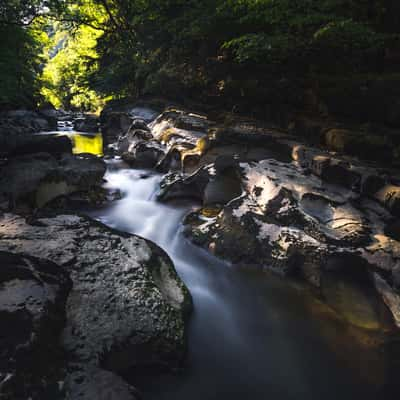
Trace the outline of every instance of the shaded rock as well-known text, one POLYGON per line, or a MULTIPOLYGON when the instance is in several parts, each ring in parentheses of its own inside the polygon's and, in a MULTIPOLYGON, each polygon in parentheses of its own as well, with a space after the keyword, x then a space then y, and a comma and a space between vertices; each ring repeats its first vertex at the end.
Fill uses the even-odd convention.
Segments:
POLYGON ((99 120, 96 116, 92 115, 84 115, 86 116, 80 118, 76 118, 73 122, 73 126, 74 130, 81 132, 85 132, 94 133, 98 132, 99 128, 99 120))
POLYGON ((385 225, 385 234, 390 237, 398 241, 400 241, 400 220, 396 219, 393 219, 385 225))
POLYGON ((31 155, 17 157, 9 161, 6 165, 0 172, 0 178, 1 196, 3 202, 9 202, 8 207, 12 208, 27 207, 31 209, 41 207, 56 197, 80 191, 89 191, 93 187, 101 185, 106 168, 104 161, 94 156, 88 155, 73 156, 69 155, 65 155, 58 160, 46 153, 38 153, 31 155))
POLYGON ((390 185, 386 185, 376 193, 375 193, 374 197, 386 207, 392 214, 396 216, 400 216, 400 186, 390 185))
POLYGON ((117 148, 120 153, 128 152, 131 147, 134 147, 134 145, 141 141, 149 140, 153 139, 153 137, 151 133, 145 130, 137 129, 129 129, 129 131, 124 135, 119 137, 118 140, 117 144, 117 148))
POLYGON ((203 200, 205 189, 210 179, 212 171, 206 167, 202 167, 191 175, 185 176, 179 173, 170 173, 165 176, 160 184, 160 188, 157 196, 158 200, 167 201, 178 198, 191 198, 196 199, 202 202, 203 200))
POLYGON ((49 152, 57 156, 58 156, 64 153, 72 154, 72 145, 70 139, 64 136, 48 135, 35 135, 30 133, 20 134, 16 134, 13 132, 8 132, 4 135, 0 133, 0 156, 7 157, 13 157, 21 155, 31 154, 41 152, 49 152))
POLYGON ((377 273, 374 273, 373 276, 376 288, 381 295, 386 304, 391 311, 396 324, 400 329, 400 293, 392 288, 386 281, 382 276, 377 273))
POLYGON ((50 261, 29 256, 0 251, 0 321, 2 328, 0 336, 0 375, 6 376, 0 384, 0 397, 12 399, 33 398, 33 399, 56 398, 60 395, 56 381, 61 377, 61 350, 59 346, 59 336, 64 326, 65 320, 65 306, 68 294, 72 285, 67 273, 50 261))
POLYGON ((127 368, 153 365, 174 366, 180 362, 185 350, 185 333, 184 316, 190 309, 191 302, 189 293, 177 275, 171 261, 165 253, 154 244, 139 237, 115 231, 89 219, 73 216, 62 216, 38 219, 34 225, 27 224, 22 218, 8 214, 0 222, 0 250, 12 249, 16 251, 51 259, 69 272, 73 282, 73 288, 67 301, 67 322, 63 337, 63 345, 68 352, 70 361, 79 365, 100 367, 113 371, 120 371, 127 368))
POLYGON ((400 265, 400 242, 392 239, 386 236, 382 233, 377 233, 371 238, 373 239, 372 243, 361 250, 362 257, 366 259, 368 263, 379 269, 389 272, 396 270, 400 265))
POLYGON ((344 129, 331 129, 326 132, 325 140, 329 149, 341 152, 347 154, 359 157, 363 159, 369 159, 376 160, 387 163, 391 161, 393 157, 393 147, 386 141, 384 137, 376 135, 371 135, 365 132, 361 132, 344 129))
POLYGON ((334 309, 339 316, 348 323, 354 326, 367 330, 374 330, 378 331, 386 322, 390 322, 391 316, 388 310, 382 304, 368 273, 367 265, 364 260, 355 254, 344 252, 331 255, 333 256, 329 257, 322 274, 321 285, 321 292, 324 299, 328 305, 334 309))
POLYGON ((66 400, 73 400, 77 399, 88 400, 136 400, 140 398, 137 392, 137 390, 128 384, 120 377, 112 372, 92 367, 86 369, 75 371, 70 374, 65 384, 66 400))
POLYGON ((134 119, 130 128, 130 130, 140 130, 150 132, 150 128, 148 127, 147 122, 143 119, 138 118, 134 119))
POLYGON ((101 120, 101 129, 105 143, 112 143, 117 140, 118 136, 125 135, 131 126, 133 120, 131 116, 124 112, 110 112, 102 115, 101 120))
POLYGON ((31 154, 38 153, 49 153, 55 156, 59 156, 65 153, 72 154, 72 145, 71 141, 68 137, 60 135, 35 135, 33 136, 25 137, 21 140, 16 141, 15 145, 10 148, 8 153, 9 157, 14 157, 31 154))
POLYGON ((137 142, 130 145, 128 151, 122 154, 122 159, 130 165, 139 168, 154 168, 159 161, 164 155, 164 148, 156 141, 142 141, 137 142))
POLYGON ((335 159, 330 157, 317 155, 312 159, 311 168, 312 172, 323 180, 328 183, 340 185, 347 187, 351 189, 357 189, 361 182, 361 175, 355 171, 351 170, 351 165, 347 162, 339 159, 335 159))
POLYGON ((156 125, 167 121, 170 127, 174 127, 178 129, 188 131, 207 132, 207 131, 211 124, 205 115, 196 114, 176 109, 167 109, 157 117, 154 121, 150 127, 154 129, 156 125))

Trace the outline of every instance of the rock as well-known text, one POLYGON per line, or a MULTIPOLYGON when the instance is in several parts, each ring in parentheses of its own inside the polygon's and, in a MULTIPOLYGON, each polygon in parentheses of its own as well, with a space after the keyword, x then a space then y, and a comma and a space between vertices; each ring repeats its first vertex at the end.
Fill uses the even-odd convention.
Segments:
POLYGON ((372 172, 363 177, 362 187, 361 190, 362 194, 373 197, 375 193, 379 191, 384 187, 387 182, 387 180, 385 176, 380 175, 374 171, 372 171, 372 172))
POLYGON ((357 172, 352 170, 351 165, 347 162, 342 160, 329 157, 325 156, 316 156, 312 159, 311 168, 312 172, 323 180, 328 183, 340 185, 347 187, 351 189, 358 189, 361 182, 361 175, 357 172))
POLYGON ((125 135, 118 137, 117 148, 119 153, 122 154, 129 151, 129 149, 139 142, 154 139, 151 133, 147 131, 138 129, 130 129, 125 135))
POLYGON ((374 197, 387 208, 392 214, 396 216, 400 216, 400 186, 390 185, 386 185, 376 193, 375 193, 374 197))
POLYGON ((374 234, 372 238, 373 242, 361 250, 362 257, 371 265, 378 269, 385 271, 390 273, 400 267, 400 242, 392 239, 386 236, 382 232, 374 234))
MULTIPOLYGON (((215 254, 232 262, 242 265, 257 265, 285 274, 298 270, 312 283, 319 286, 320 274, 327 259, 338 251, 337 245, 352 248, 370 243, 370 228, 367 220, 350 202, 355 193, 345 189, 341 192, 336 189, 331 192, 315 177, 305 176, 293 165, 282 163, 272 160, 265 160, 258 163, 241 163, 241 192, 236 192, 234 197, 222 198, 218 201, 203 201, 205 206, 220 205, 219 212, 210 218, 199 213, 193 214, 186 219, 186 233, 195 243, 212 250, 215 254)), ((206 169, 201 169, 195 174, 186 178, 178 178, 162 189, 164 197, 181 195, 183 193, 194 193, 203 200, 208 186, 214 177, 210 172, 217 169, 211 165, 206 169)))
POLYGON ((54 118, 48 117, 44 114, 26 110, 15 110, 11 111, 0 113, 0 135, 23 134, 36 133, 42 131, 47 131, 54 128, 54 118))
POLYGON ((400 220, 396 219, 394 219, 390 221, 385 225, 385 234, 395 240, 400 241, 400 220))
POLYGON ((113 230, 101 224, 86 218, 68 215, 38 219, 30 226, 22 217, 6 214, 0 222, 0 250, 8 250, 51 259, 69 273, 73 282, 73 288, 67 301, 67 320, 62 343, 69 354, 69 370, 86 369, 92 367, 118 372, 132 367, 155 366, 174 367, 181 361, 185 350, 185 329, 184 318, 190 309, 191 303, 189 292, 177 275, 170 259, 160 248, 145 239, 113 230))
POLYGON ((325 140, 326 144, 329 149, 365 159, 377 160, 381 162, 390 163, 393 157, 393 147, 388 143, 384 137, 377 135, 372 135, 365 132, 354 131, 346 129, 329 129, 325 135, 325 140))
POLYGON ((77 156, 65 155, 58 160, 46 153, 38 153, 31 155, 17 157, 9 161, 5 167, 0 171, 0 184, 1 190, 0 197, 3 203, 9 201, 8 208, 25 208, 32 209, 43 206, 53 199, 59 196, 81 191, 89 191, 94 187, 101 185, 106 168, 104 161, 94 156, 86 155, 77 156))
POLYGON ((35 135, 27 137, 25 135, 22 140, 18 140, 13 147, 9 149, 8 156, 13 157, 37 153, 49 153, 55 156, 59 156, 65 153, 72 154, 72 143, 70 139, 66 136, 58 135, 35 135))
POLYGON ((171 108, 173 109, 166 109, 163 113, 158 116, 150 126, 153 130, 158 124, 168 122, 169 127, 174 127, 179 130, 190 131, 202 132, 206 133, 211 124, 205 115, 201 115, 180 110, 171 108))
POLYGON ((139 168, 154 168, 159 161, 164 155, 164 148, 156 141, 146 141, 142 140, 132 144, 129 148, 128 151, 122 154, 122 159, 130 165, 139 168))
POLYGON ((124 112, 110 112, 101 116, 101 129, 105 143, 107 144, 112 143, 117 140, 118 137, 126 134, 131 126, 133 120, 130 115, 124 112))
POLYGON ((145 120, 138 118, 136 119, 134 119, 130 128, 130 130, 140 130, 149 132, 151 131, 147 124, 145 120))
POLYGON ((66 400, 73 400, 77 399, 86 400, 138 400, 140 397, 136 389, 129 385, 120 377, 112 372, 93 367, 92 367, 72 372, 69 376, 65 384, 66 400))
POLYGON ((73 125, 74 130, 81 132, 95 133, 98 132, 99 128, 99 120, 96 116, 92 115, 85 115, 84 117, 78 118, 74 120, 73 125))
POLYGON ((374 273, 373 276, 376 288, 381 295, 386 304, 391 311, 394 319, 395 324, 400 328, 400 293, 392 288, 386 281, 382 276, 377 273, 374 273))
POLYGON ((0 339, 0 376, 5 376, 0 385, 0 397, 12 399, 29 398, 39 399, 48 398, 55 398, 60 395, 56 382, 61 376, 60 366, 61 351, 59 344, 60 334, 65 324, 65 304, 72 284, 68 274, 52 262, 34 257, 0 251, 0 321, 2 328, 0 339))
POLYGON ((191 175, 185 176, 179 173, 172 173, 165 175, 160 185, 159 191, 157 195, 158 200, 163 201, 168 201, 172 199, 183 198, 189 198, 196 199, 202 202, 204 197, 204 192, 211 176, 210 168, 202 167, 191 175))

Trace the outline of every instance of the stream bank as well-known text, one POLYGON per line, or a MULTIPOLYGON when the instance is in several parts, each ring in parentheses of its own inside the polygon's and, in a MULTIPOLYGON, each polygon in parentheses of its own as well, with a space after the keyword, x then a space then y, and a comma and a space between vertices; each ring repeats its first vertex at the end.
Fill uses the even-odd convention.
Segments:
MULTIPOLYGON (((390 398, 397 391, 398 349, 398 287, 399 243, 396 229, 398 173, 301 143, 288 133, 243 120, 222 127, 206 115, 176 108, 161 110, 137 105, 101 116, 106 162, 86 151, 99 154, 99 135, 67 132, 74 144, 57 151, 48 142, 66 143, 65 136, 41 135, 39 147, 25 147, 23 154, 8 153, 1 170, 2 187, 1 250, 21 257, 21 253, 33 258, 29 265, 34 277, 42 257, 69 277, 59 298, 59 330, 63 330, 61 347, 53 346, 66 356, 58 355, 59 370, 54 374, 44 371, 33 377, 23 368, 26 353, 18 351, 22 343, 15 343, 15 354, 3 353, 1 390, 13 400, 28 393, 33 398, 75 398, 80 394, 85 398, 134 399, 142 392, 145 398, 190 398, 242 397, 265 398, 266 394, 279 398, 390 398), (175 369, 177 375, 154 378, 154 369, 165 371, 175 369), (191 300, 181 280, 187 284, 193 299, 193 310, 187 326, 191 300), (22 381, 23 394, 15 389, 22 381)), ((13 305, 16 327, 21 325, 20 310, 30 309, 24 301, 13 305)), ((2 277, 2 288, 16 288, 14 272, 2 277)), ((23 339, 24 346, 40 355, 44 349, 23 339)))

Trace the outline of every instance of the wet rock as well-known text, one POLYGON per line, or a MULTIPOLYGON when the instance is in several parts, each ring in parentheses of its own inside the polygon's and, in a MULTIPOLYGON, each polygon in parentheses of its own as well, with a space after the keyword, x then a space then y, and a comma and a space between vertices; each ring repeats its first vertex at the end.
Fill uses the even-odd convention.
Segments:
POLYGON ((349 162, 344 161, 339 159, 335 159, 330 157, 317 155, 313 158, 311 165, 311 169, 314 174, 319 177, 324 181, 328 183, 340 185, 347 187, 351 189, 357 189, 361 182, 361 175, 355 171, 353 171, 349 162))
POLYGON ((14 142, 8 149, 8 157, 14 157, 37 153, 49 153, 55 156, 59 156, 63 154, 72 154, 72 144, 70 139, 66 136, 50 135, 34 135, 30 136, 25 136, 14 142))
POLYGON ((117 148, 120 154, 130 151, 128 150, 140 141, 150 140, 153 138, 152 134, 146 130, 138 129, 130 129, 125 135, 118 137, 117 148))
POLYGON ((156 141, 146 141, 142 140, 137 142, 130 145, 128 151, 122 154, 122 159, 130 165, 139 168, 154 168, 159 161, 164 155, 164 148, 156 141))
POLYGON ((119 136, 126 134, 131 126, 133 120, 131 116, 127 113, 123 112, 109 112, 101 116, 101 129, 105 143, 109 144, 115 142, 119 136))
MULTIPOLYGON (((241 163, 241 193, 237 192, 235 198, 220 199, 220 212, 211 218, 195 213, 186 219, 186 233, 196 243, 210 249, 217 255, 234 263, 264 266, 285 274, 297 270, 309 281, 319 287, 321 273, 327 260, 343 247, 352 252, 360 246, 368 246, 372 241, 370 219, 352 204, 358 195, 347 189, 334 186, 330 188, 316 177, 304 175, 296 166, 272 160, 265 160, 257 163, 241 163)), ((203 180, 197 180, 203 184, 195 187, 202 200, 208 184, 212 181, 212 176, 209 172, 219 168, 216 162, 217 168, 212 165, 202 171, 203 180)), ((188 178, 179 178, 169 184, 170 193, 179 194, 186 189, 184 183, 199 177, 195 175, 188 178)))
POLYGON ((9 161, 6 165, 0 172, 0 179, 1 195, 3 203, 8 201, 8 208, 25 208, 32 209, 44 206, 46 203, 59 196, 81 191, 90 191, 92 187, 100 186, 106 169, 105 163, 100 159, 94 156, 88 155, 75 156, 69 155, 64 155, 58 160, 46 153, 37 153, 32 155, 17 157, 9 161))
POLYGON ((328 148, 332 150, 366 159, 376 160, 387 163, 391 161, 393 157, 393 151, 392 147, 385 139, 385 138, 378 135, 372 135, 367 132, 354 131, 346 129, 329 129, 325 135, 325 141, 328 148))
POLYGON ((373 276, 375 283, 376 288, 381 295, 386 304, 391 311, 396 324, 400 329, 400 293, 391 287, 383 277, 377 273, 374 273, 373 276))
POLYGON ((388 222, 385 226, 385 234, 395 240, 400 241, 400 221, 397 219, 392 219, 392 220, 388 222))
POLYGON ((390 321, 390 315, 388 311, 383 309, 379 296, 376 292, 368 274, 368 270, 365 263, 361 258, 354 254, 344 252, 331 256, 326 263, 325 268, 322 274, 321 285, 321 290, 322 296, 328 305, 344 320, 349 324, 367 330, 373 330, 377 331, 381 328, 384 321, 390 321))
POLYGON ((92 367, 72 372, 69 376, 65 384, 66 400, 73 400, 77 399, 88 400, 138 400, 140 397, 136 389, 131 386, 120 377, 112 372, 92 367))
POLYGON ((189 198, 196 199, 202 202, 204 197, 204 192, 207 185, 210 180, 212 171, 208 167, 203 167, 190 175, 186 176, 180 173, 170 173, 165 176, 160 184, 160 189, 157 195, 158 200, 164 201, 168 201, 172 199, 183 198, 189 198))
POLYGON ((134 119, 130 128, 130 130, 140 130, 148 132, 150 132, 150 127, 149 129, 147 122, 143 119, 137 118, 135 119, 134 119))
POLYGON ((70 274, 74 285, 67 302, 67 320, 62 343, 69 355, 68 361, 85 369, 91 366, 117 372, 132 367, 160 365, 166 367, 179 365, 185 350, 185 330, 184 317, 190 309, 191 302, 189 293, 177 275, 169 257, 154 244, 139 237, 115 231, 89 219, 75 216, 62 216, 38 219, 31 226, 21 217, 6 214, 0 222, 0 250, 12 250, 53 260, 70 274))
POLYGON ((37 400, 45 398, 59 398, 60 394, 56 382, 61 376, 62 359, 59 338, 65 322, 65 306, 68 294, 72 286, 71 280, 66 272, 50 261, 29 256, 0 251, 0 321, 2 328, 0 336, 0 375, 2 376, 0 386, 0 397, 10 399, 32 398, 37 400))
POLYGON ((400 216, 400 186, 390 185, 386 185, 375 194, 374 197, 389 209, 392 214, 396 216, 400 216))
POLYGON ((81 132, 95 133, 98 132, 99 128, 99 120, 96 116, 92 115, 85 115, 84 117, 76 118, 73 123, 73 126, 74 130, 81 132))
POLYGON ((205 115, 203 115, 182 111, 184 110, 172 109, 167 109, 155 119, 151 126, 154 129, 158 124, 168 122, 168 127, 174 127, 180 130, 188 131, 207 132, 207 131, 211 124, 205 115))
POLYGON ((38 132, 43 131, 47 131, 54 127, 54 118, 49 118, 44 114, 38 113, 33 111, 25 110, 14 110, 11 111, 0 113, 0 135, 5 134, 11 135, 16 134, 29 134, 38 132))

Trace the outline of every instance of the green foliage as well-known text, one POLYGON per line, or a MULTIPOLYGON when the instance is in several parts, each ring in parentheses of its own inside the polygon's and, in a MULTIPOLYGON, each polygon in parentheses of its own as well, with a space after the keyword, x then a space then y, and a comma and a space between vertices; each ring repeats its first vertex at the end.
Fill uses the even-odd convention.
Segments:
POLYGON ((35 99, 39 94, 39 86, 36 79, 42 60, 40 56, 42 44, 45 39, 41 32, 33 27, 28 28, 12 25, 0 25, 0 108, 20 105, 30 108, 35 105, 35 99))
POLYGON ((41 77, 41 94, 57 106, 96 109, 105 97, 138 96, 145 93, 159 93, 174 96, 193 94, 197 97, 226 94, 226 88, 237 88, 237 96, 250 92, 247 88, 250 76, 258 91, 269 82, 287 78, 303 79, 318 74, 335 74, 376 73, 384 69, 384 53, 399 37, 400 15, 400 3, 392 0, 118 0, 4 0, 0 7, 0 22, 7 20, 13 24, 0 29, 15 29, 20 39, 14 49, 9 49, 9 43, 0 44, 4 59, 10 59, 9 66, 3 61, 0 73, 5 75, 3 99, 11 99, 17 92, 29 97, 37 94, 37 76, 41 77), (23 27, 33 20, 49 38, 35 38, 35 29, 23 27), (26 46, 24 52, 28 56, 19 63, 17 55, 21 46, 26 46), (39 72, 41 50, 44 46, 45 68, 39 72))
POLYGON ((98 31, 84 25, 80 26, 72 34, 62 28, 59 24, 55 24, 54 29, 55 33, 46 49, 48 59, 41 76, 43 86, 41 91, 46 100, 58 108, 62 107, 67 109, 74 108, 84 110, 97 110, 102 104, 101 100, 94 90, 90 89, 88 77, 97 69, 97 54, 94 48, 101 33, 98 31))

